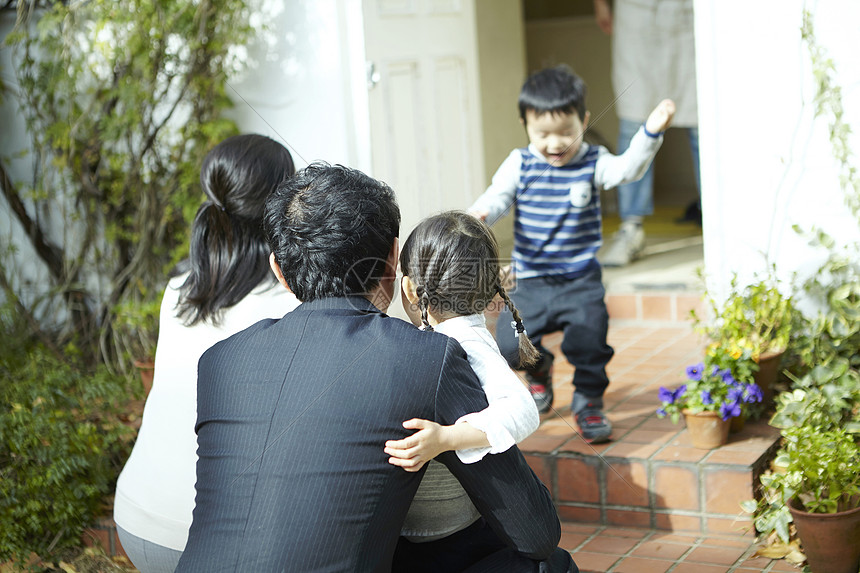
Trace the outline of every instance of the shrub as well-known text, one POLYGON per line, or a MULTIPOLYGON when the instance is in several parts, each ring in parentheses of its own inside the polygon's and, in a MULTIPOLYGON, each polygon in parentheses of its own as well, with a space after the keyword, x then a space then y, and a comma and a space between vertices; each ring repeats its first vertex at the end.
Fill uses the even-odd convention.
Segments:
POLYGON ((67 347, 64 357, 57 355, 49 348, 22 335, 19 315, 7 304, 0 311, 0 334, 5 343, 0 350, 0 524, 0 562, 14 558, 25 562, 33 552, 44 557, 59 549, 79 544, 82 532, 100 513, 104 497, 113 490, 116 477, 134 436, 133 430, 122 423, 120 413, 131 391, 128 379, 110 374, 103 366, 95 371, 85 370, 77 361, 74 347, 67 347))

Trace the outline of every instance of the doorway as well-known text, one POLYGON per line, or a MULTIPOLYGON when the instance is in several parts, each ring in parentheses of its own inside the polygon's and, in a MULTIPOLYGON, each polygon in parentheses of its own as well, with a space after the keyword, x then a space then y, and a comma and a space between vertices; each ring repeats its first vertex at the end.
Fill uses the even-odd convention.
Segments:
MULTIPOLYGON (((698 195, 691 154, 685 130, 669 129, 654 163, 654 215, 645 219, 646 246, 643 258, 625 267, 605 270, 604 276, 609 290, 675 290, 700 289, 694 270, 703 264, 703 254, 701 226, 691 223, 679 223, 687 207, 698 195)), ((592 115, 587 138, 590 143, 603 145, 613 152, 617 152, 618 117, 613 104, 615 97, 611 81, 611 39, 598 26, 595 19, 594 4, 591 0, 568 1, 562 0, 523 0, 527 74, 553 65, 568 64, 586 83, 588 88, 587 105, 592 115)), ((601 199, 604 223, 604 242, 608 242, 620 223, 617 206, 617 194, 615 189, 603 192, 601 199)))

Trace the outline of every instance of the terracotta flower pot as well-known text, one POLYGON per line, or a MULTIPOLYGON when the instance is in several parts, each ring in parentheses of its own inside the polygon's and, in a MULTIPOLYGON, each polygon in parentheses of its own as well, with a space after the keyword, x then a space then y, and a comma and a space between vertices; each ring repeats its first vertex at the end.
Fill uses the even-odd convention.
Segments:
POLYGON ((759 358, 758 363, 759 369, 754 375, 754 382, 761 388, 763 395, 762 404, 768 406, 773 402, 774 386, 778 376, 782 358, 784 352, 765 352, 759 358))
POLYGON ((150 360, 134 360, 134 366, 139 369, 140 373, 141 381, 145 391, 145 396, 148 396, 152 386, 154 375, 154 362, 150 360))
POLYGON ((799 509, 800 505, 795 498, 788 505, 810 569, 814 573, 857 573, 860 566, 860 507, 836 513, 809 513, 799 509))
POLYGON ((686 424, 693 446, 702 449, 713 449, 727 443, 730 426, 730 420, 722 420, 718 412, 702 412, 694 413, 684 410, 686 424))

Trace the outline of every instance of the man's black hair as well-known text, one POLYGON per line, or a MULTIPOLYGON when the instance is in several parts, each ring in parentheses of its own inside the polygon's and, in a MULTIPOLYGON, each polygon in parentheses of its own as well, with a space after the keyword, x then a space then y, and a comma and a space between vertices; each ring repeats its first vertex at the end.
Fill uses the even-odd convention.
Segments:
POLYGON ((264 221, 266 237, 289 287, 300 301, 306 302, 320 298, 367 294, 378 285, 386 270, 386 259, 399 232, 400 212, 391 188, 359 171, 339 165, 315 162, 282 183, 268 199, 264 221))
POLYGON ((581 121, 585 121, 586 107, 586 86, 583 80, 578 76, 567 66, 563 65, 545 69, 530 75, 522 86, 518 102, 520 117, 525 123, 527 110, 532 110, 539 115, 549 112, 556 113, 577 114, 581 121))

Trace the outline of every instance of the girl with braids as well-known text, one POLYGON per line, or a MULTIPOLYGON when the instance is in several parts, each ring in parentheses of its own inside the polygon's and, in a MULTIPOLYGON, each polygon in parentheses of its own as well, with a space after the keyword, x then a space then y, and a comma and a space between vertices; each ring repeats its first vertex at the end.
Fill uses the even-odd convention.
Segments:
MULTIPOLYGON (((539 355, 525 332, 525 328, 501 283, 498 249, 494 235, 486 224, 464 212, 450 211, 426 219, 416 227, 404 244, 400 254, 402 300, 407 313, 415 325, 448 335, 460 343, 487 396, 489 405, 485 410, 463 416, 452 426, 443 426, 428 420, 412 419, 402 423, 405 428, 418 431, 405 439, 386 442, 385 451, 390 457, 388 462, 413 473, 442 452, 454 449, 462 463, 474 463, 488 454, 503 452, 532 433, 539 426, 539 415, 529 392, 501 355, 494 339, 487 329, 483 312, 498 294, 515 316, 511 331, 506 325, 499 325, 499 336, 515 336, 519 339, 521 362, 532 363, 539 355)), ((394 561, 394 571, 414 570, 417 561, 426 565, 436 551, 427 542, 438 540, 475 524, 481 517, 458 482, 440 462, 430 461, 406 519, 394 561)))
POLYGON ((270 250, 261 227, 267 198, 277 186, 296 172, 288 149, 268 137, 252 134, 230 137, 213 148, 202 161, 200 180, 205 197, 192 224, 189 257, 179 265, 165 290, 161 307, 153 386, 146 403, 141 426, 134 448, 117 482, 114 511, 120 542, 134 565, 144 573, 173 572, 186 544, 195 501, 197 442, 194 426, 197 418, 197 367, 200 356, 212 345, 265 318, 279 318, 300 304, 293 295, 278 285, 268 263, 270 250))

